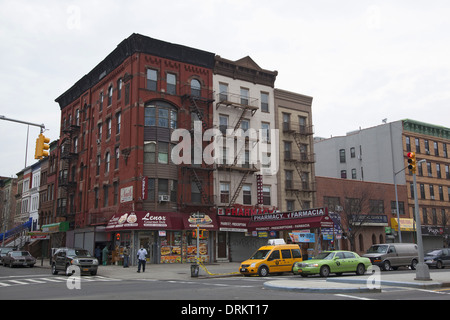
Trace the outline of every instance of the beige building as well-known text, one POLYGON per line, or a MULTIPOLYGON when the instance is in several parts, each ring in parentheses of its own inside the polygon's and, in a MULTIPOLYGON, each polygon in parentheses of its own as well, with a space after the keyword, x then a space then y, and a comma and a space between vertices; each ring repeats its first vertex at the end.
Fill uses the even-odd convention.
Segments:
POLYGON ((315 194, 316 196, 315 171, 314 167, 315 159, 313 137, 312 113, 311 108, 313 98, 308 96, 279 89, 274 90, 276 116, 275 120, 279 129, 279 143, 278 206, 280 211, 290 211, 314 207, 316 203, 315 194))

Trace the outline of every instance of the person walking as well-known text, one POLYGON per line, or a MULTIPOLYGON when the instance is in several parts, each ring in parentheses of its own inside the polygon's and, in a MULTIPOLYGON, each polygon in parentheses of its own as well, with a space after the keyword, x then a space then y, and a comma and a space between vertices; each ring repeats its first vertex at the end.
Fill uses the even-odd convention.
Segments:
POLYGON ((137 253, 138 263, 138 268, 137 272, 139 273, 142 265, 142 271, 145 272, 146 261, 147 251, 142 244, 141 247, 138 251, 137 253))
POLYGON ((123 255, 124 261, 123 266, 124 268, 128 268, 129 266, 129 246, 126 246, 123 251, 123 255))

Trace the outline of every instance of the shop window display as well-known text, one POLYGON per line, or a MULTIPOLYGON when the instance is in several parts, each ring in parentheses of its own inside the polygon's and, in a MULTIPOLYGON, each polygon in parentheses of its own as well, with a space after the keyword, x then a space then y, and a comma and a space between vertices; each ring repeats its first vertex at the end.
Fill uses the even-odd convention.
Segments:
MULTIPOLYGON (((189 231, 166 231, 160 234, 161 248, 161 253, 160 263, 195 263, 197 254, 197 239, 193 232, 188 230, 189 231)), ((208 242, 209 232, 205 230, 199 240, 200 261, 207 262, 209 261, 208 248, 208 242)))

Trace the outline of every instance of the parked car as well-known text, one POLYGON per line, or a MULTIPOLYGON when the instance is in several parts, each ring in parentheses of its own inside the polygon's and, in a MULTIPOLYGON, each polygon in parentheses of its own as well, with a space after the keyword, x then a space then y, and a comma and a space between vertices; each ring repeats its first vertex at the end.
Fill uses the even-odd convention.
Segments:
POLYGON ((367 253, 362 256, 371 259, 372 264, 379 266, 383 270, 387 271, 392 269, 397 270, 401 266, 411 267, 414 271, 418 262, 418 249, 416 244, 408 243, 390 243, 388 244, 377 244, 373 245, 368 249, 367 253))
POLYGON ((430 252, 426 253, 424 260, 427 265, 435 267, 439 269, 443 268, 446 266, 450 266, 450 249, 446 248, 441 248, 443 249, 436 249, 430 252))
POLYGON ((69 269, 70 266, 75 266, 79 267, 81 274, 86 273, 93 275, 97 275, 98 265, 98 260, 90 254, 88 250, 80 248, 59 248, 56 249, 52 258, 51 266, 52 274, 56 275, 60 271, 64 271, 66 275, 72 274, 73 269, 69 269))
POLYGON ((13 248, 0 248, 0 264, 3 264, 3 257, 7 255, 8 252, 13 251, 13 248))
POLYGON ((244 275, 258 275, 264 277, 271 273, 275 273, 292 272, 293 265, 295 262, 302 261, 301 251, 298 245, 292 244, 280 244, 276 245, 268 245, 260 248, 247 260, 241 263, 239 271, 244 275))
POLYGON ((32 267, 36 264, 36 259, 27 251, 10 251, 2 258, 4 267, 8 266, 12 268, 14 266, 28 266, 32 267))
POLYGON ((325 251, 319 254, 315 257, 313 259, 295 263, 293 269, 293 274, 299 274, 304 277, 311 275, 318 274, 322 277, 328 277, 331 273, 335 273, 338 275, 348 272, 356 272, 357 275, 362 275, 371 265, 370 259, 364 257, 360 257, 357 253, 349 251, 325 251))

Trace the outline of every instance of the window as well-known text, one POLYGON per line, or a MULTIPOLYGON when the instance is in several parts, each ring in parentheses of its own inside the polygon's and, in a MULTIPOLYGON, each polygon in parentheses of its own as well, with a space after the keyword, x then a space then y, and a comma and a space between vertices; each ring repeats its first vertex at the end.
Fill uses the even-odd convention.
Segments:
POLYGON ((251 185, 244 185, 243 188, 243 204, 247 204, 251 205, 252 204, 251 197, 251 185))
POLYGON ((420 142, 419 138, 415 138, 415 141, 416 153, 420 153, 420 142))
POLYGON ((295 206, 294 205, 295 201, 293 200, 286 200, 286 207, 287 211, 293 211, 295 210, 295 206))
POLYGON ((163 164, 168 164, 169 144, 170 143, 164 142, 158 142, 158 163, 163 164))
POLYGON ((411 148, 410 137, 408 136, 405 137, 406 143, 406 151, 411 152, 411 148))
POLYGON ((169 190, 168 179, 158 179, 158 194, 159 196, 164 195, 169 195, 169 190))
POLYGON ((98 187, 94 188, 94 197, 95 199, 94 204, 94 208, 98 208, 99 194, 98 188, 96 188, 98 187))
POLYGON ((109 86, 108 91, 108 105, 109 107, 112 103, 113 90, 113 86, 111 86, 113 85, 109 86))
POLYGON ((147 69, 147 89, 153 91, 157 91, 157 70, 147 69))
POLYGON ((434 142, 434 148, 435 156, 439 156, 439 153, 438 142, 434 142))
POLYGON ((281 255, 283 259, 289 259, 293 258, 291 256, 291 250, 289 249, 284 249, 282 250, 281 251, 281 255))
POLYGON ((104 93, 102 92, 100 92, 99 101, 99 112, 101 112, 103 108, 104 97, 104 93))
POLYGON ((249 120, 245 119, 244 118, 241 122, 241 128, 244 134, 245 134, 246 131, 250 128, 249 124, 250 124, 249 120))
POLYGON ((350 152, 351 158, 355 158, 356 154, 355 151, 355 147, 351 147, 350 150, 350 152))
POLYGON ((341 171, 340 175, 342 179, 346 179, 347 177, 347 171, 345 170, 341 170, 341 171))
POLYGON ((191 82, 191 95, 193 96, 200 97, 201 95, 201 85, 200 81, 196 79, 192 79, 191 82))
POLYGON ((97 137, 101 142, 102 138, 102 124, 100 124, 102 123, 98 124, 98 137, 97 137))
POLYGON ((269 94, 267 93, 261 92, 261 111, 264 112, 269 112, 269 94))
POLYGON ((193 180, 191 183, 191 202, 194 203, 201 203, 201 194, 199 189, 197 185, 193 180))
POLYGON ((228 116, 224 115, 219 115, 219 128, 222 134, 225 135, 228 127, 228 116))
POLYGON ((345 163, 346 161, 345 149, 340 149, 339 152, 340 163, 345 163))
POLYGON ((220 183, 220 199, 221 203, 229 203, 230 189, 230 184, 228 183, 220 183))
POLYGON ((283 113, 282 116, 283 120, 282 129, 284 131, 289 131, 290 129, 290 114, 286 113, 283 113))
POLYGON ((108 206, 109 196, 108 198, 109 191, 109 187, 105 185, 104 187, 103 185, 103 207, 107 207, 108 206))
POLYGON ((353 180, 357 179, 357 172, 356 168, 354 168, 351 170, 352 178, 353 179, 355 179, 353 180))
POLYGON ((369 200, 370 212, 371 213, 377 214, 384 213, 384 201, 382 200, 369 200))
POLYGON ((111 118, 108 118, 106 121, 107 130, 106 134, 106 138, 109 139, 111 136, 111 118))
POLYGON ((118 169, 119 167, 119 163, 120 151, 119 147, 116 147, 115 150, 115 169, 118 169))
POLYGON ((110 168, 110 152, 106 152, 105 159, 105 173, 108 173, 110 168))
POLYGON ((291 170, 285 170, 285 188, 288 189, 293 189, 293 171, 291 170))
POLYGON ((219 101, 228 101, 228 84, 224 83, 219 83, 219 101))
POLYGON ((116 115, 116 135, 120 134, 121 126, 121 112, 118 112, 116 115))
POLYGON ((271 205, 271 186, 263 186, 263 204, 266 205, 271 205))
POLYGON ((285 160, 291 160, 292 158, 292 152, 291 154, 292 148, 292 142, 288 141, 285 141, 284 144, 284 154, 285 160))
POLYGON ((97 164, 96 171, 96 175, 99 175, 100 169, 101 160, 101 156, 99 154, 97 157, 97 164))
POLYGON ((262 141, 267 143, 270 142, 270 124, 265 122, 263 122, 261 123, 262 133, 262 141))
POLYGON ((173 95, 177 94, 176 93, 176 75, 169 73, 167 75, 167 93, 173 95))
POLYGON ((243 105, 249 105, 249 89, 240 87, 240 96, 241 94, 240 103, 243 105))
MULTIPOLYGON (((398 204, 398 210, 401 215, 405 214, 404 203, 405 202, 399 201, 398 204)), ((391 212, 394 214, 396 214, 397 210, 396 201, 391 201, 391 212)))
POLYGON ((147 199, 152 202, 156 201, 155 200, 155 179, 153 178, 148 178, 148 190, 147 199))
POLYGON ((175 129, 177 128, 177 109, 173 107, 169 104, 164 102, 156 102, 155 105, 149 105, 145 107, 144 122, 145 126, 155 126, 168 128, 175 129))
POLYGON ((113 205, 117 205, 118 203, 118 196, 119 192, 118 189, 119 191, 118 183, 116 180, 113 184, 113 205))
POLYGON ((121 98, 122 90, 123 82, 121 77, 117 82, 117 100, 120 100, 121 98))
POLYGON ((152 141, 153 142, 145 142, 144 145, 144 163, 155 163, 156 147, 156 143, 152 141))

